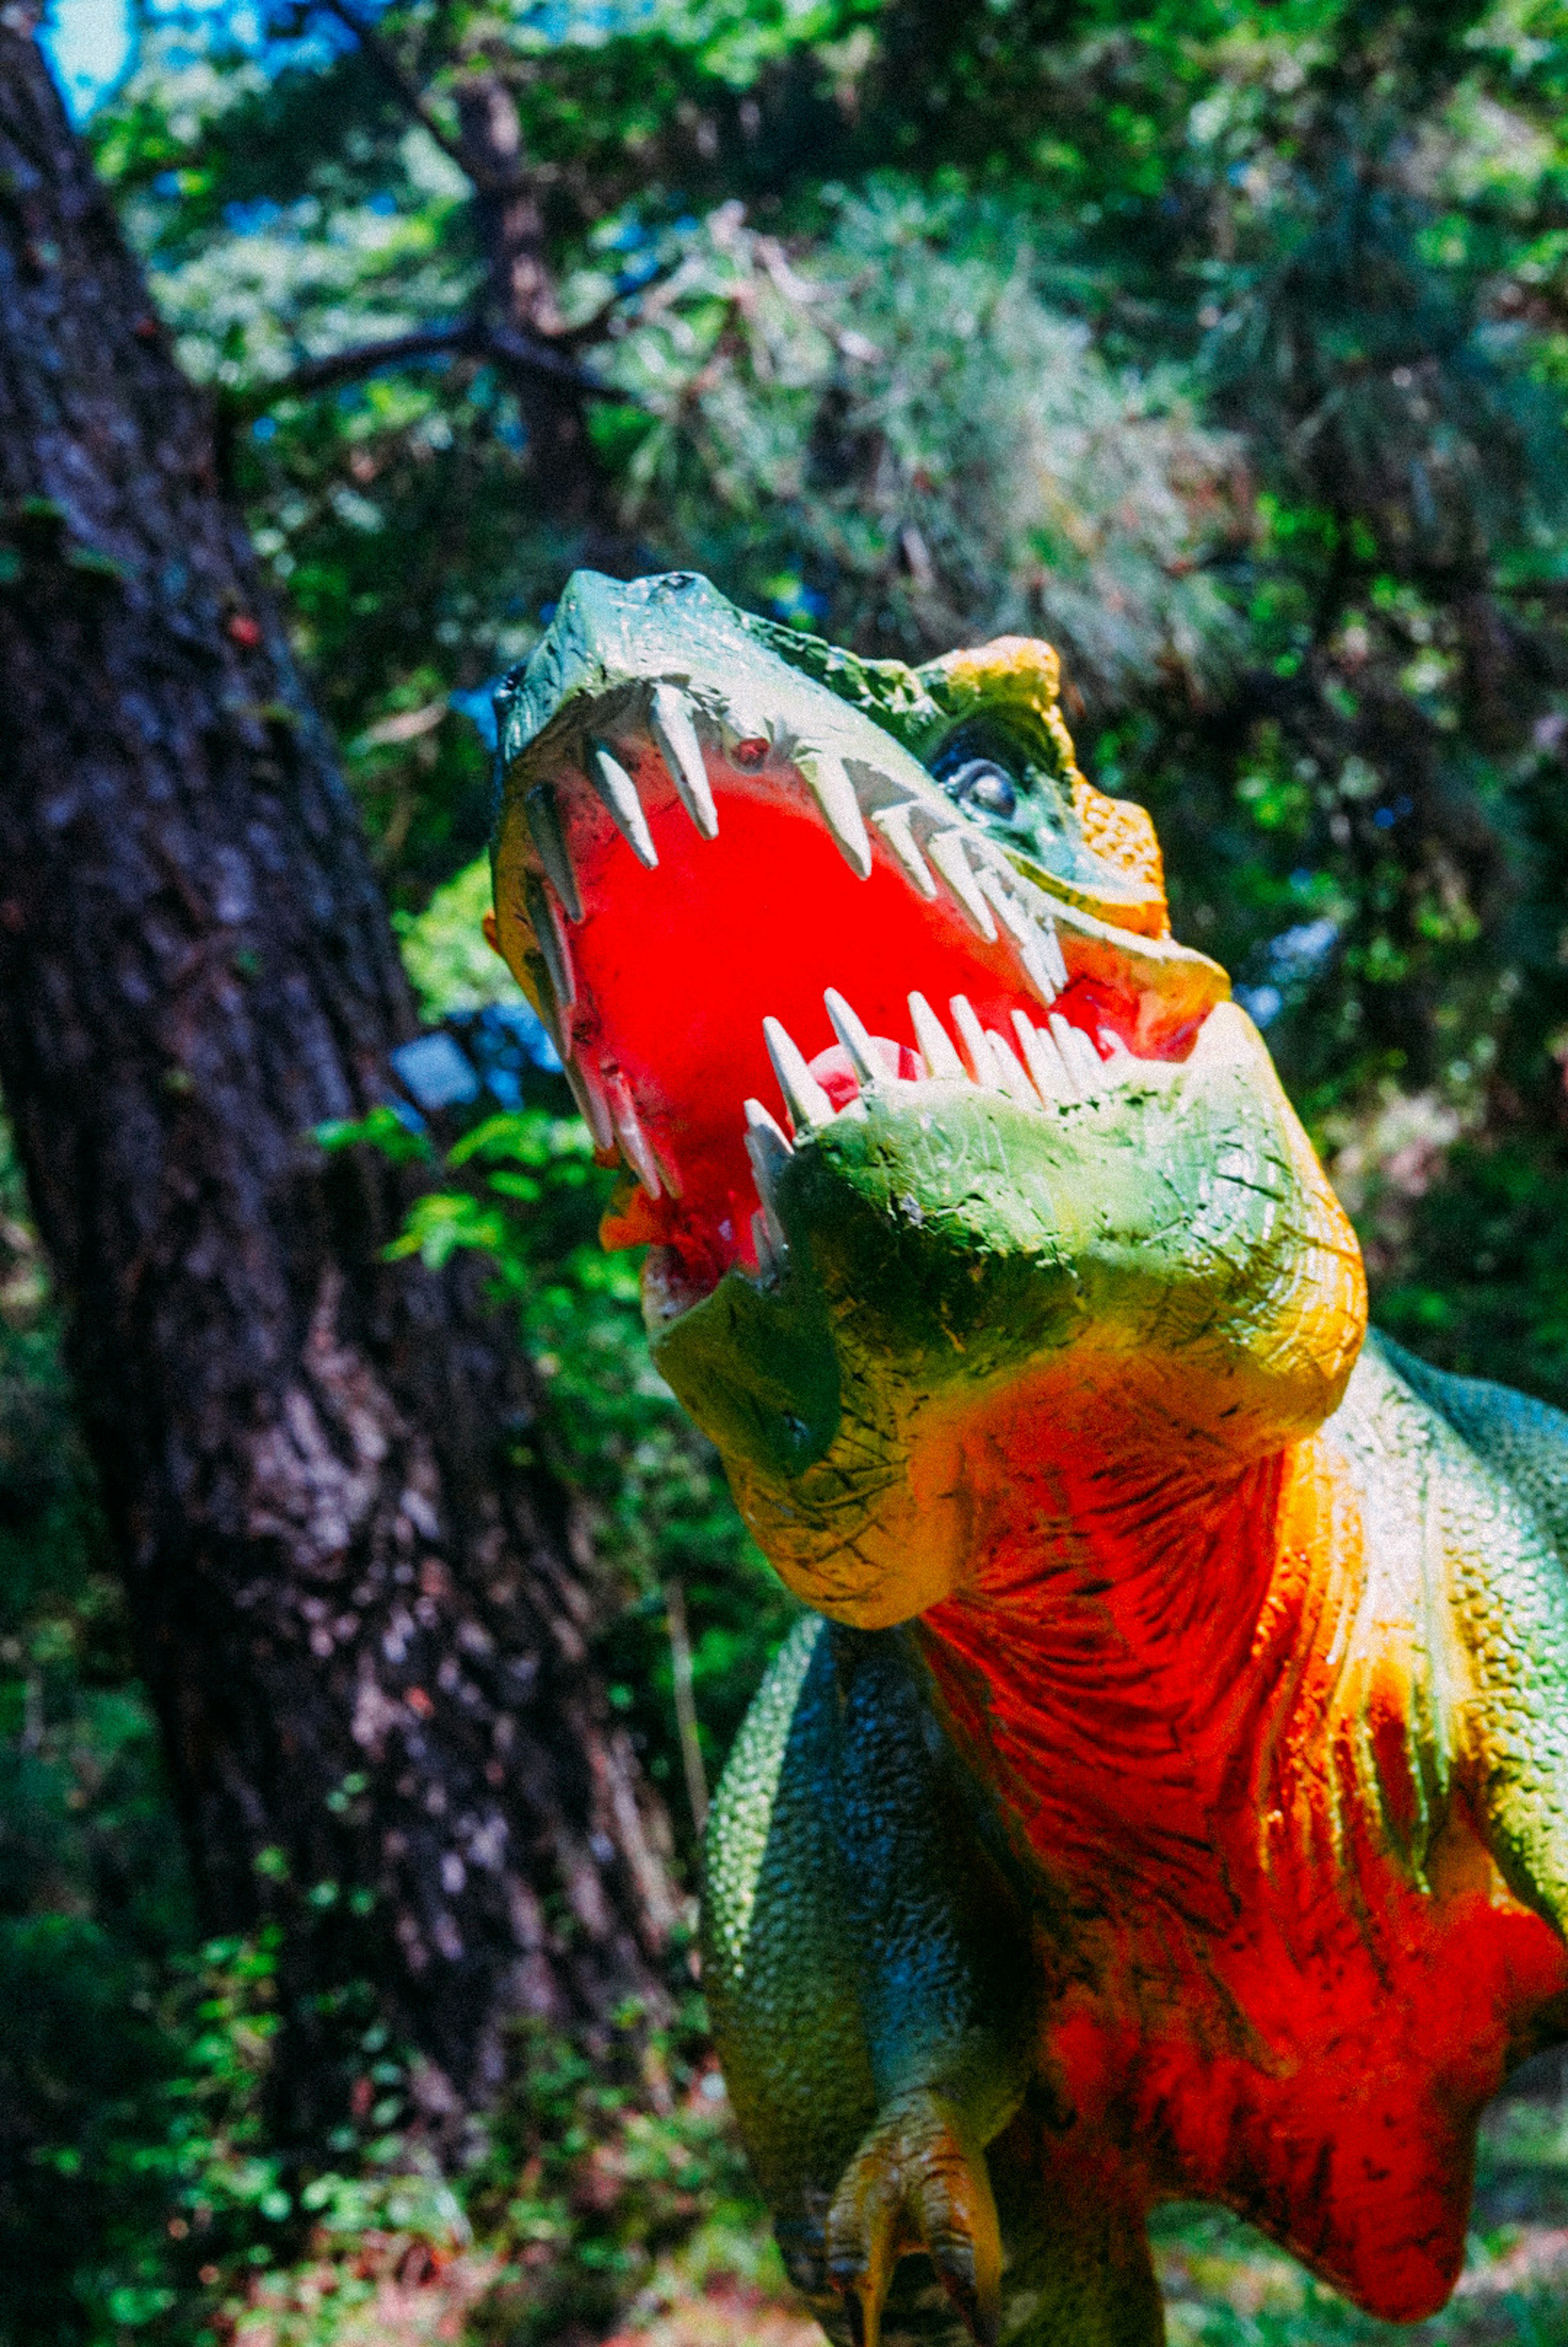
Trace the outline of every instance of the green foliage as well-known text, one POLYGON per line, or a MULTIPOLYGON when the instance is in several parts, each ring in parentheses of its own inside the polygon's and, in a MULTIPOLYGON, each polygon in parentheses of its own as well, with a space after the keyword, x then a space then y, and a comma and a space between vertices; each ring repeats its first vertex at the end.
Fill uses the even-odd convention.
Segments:
POLYGON ((1380 1296, 1380 1318, 1389 1331, 1423 1357, 1461 1373, 1520 1384, 1562 1409, 1568 1409, 1568 1178, 1545 1174, 1535 1153, 1517 1139, 1483 1145, 1472 1141, 1457 1146, 1442 1178, 1419 1198, 1410 1213, 1408 1242, 1380 1296))
POLYGON ((484 941, 480 922, 493 902, 489 857, 480 857, 435 891, 418 917, 403 912, 393 916, 404 962, 423 1017, 429 1021, 495 1005, 515 1006, 523 1002, 523 993, 503 960, 484 941))
POLYGON ((799 253, 746 225, 739 205, 724 206, 669 247, 674 272, 616 346, 616 378, 638 392, 657 419, 626 455, 627 513, 650 519, 747 602, 822 626, 834 639, 898 656, 1001 632, 1046 632, 1061 642, 1084 686, 1117 699, 1163 666, 1200 676, 1226 641, 1229 614, 1201 566, 1215 537, 1227 444, 1196 424, 1187 379, 1170 364, 1144 374, 1106 365, 1084 326, 1051 306, 1053 241, 1026 200, 972 200, 883 175, 859 196, 828 192, 823 233, 799 253))
POLYGON ((155 2239, 163 2204, 158 2184, 123 2155, 150 2125, 174 2056, 158 2009, 168 1961, 192 1933, 189 1901, 148 1708, 137 1683, 127 1624, 84 1457, 73 1428, 54 1309, 7 1135, 0 1127, 0 2341, 33 2347, 76 2340, 97 2286, 91 2261, 116 2267, 119 2286, 134 2291, 145 2241, 155 2239))
POLYGON ((491 2127, 486 2156, 469 2179, 467 2201, 476 2227, 505 2258, 473 2326, 476 2340, 504 2340, 509 2347, 536 2347, 580 2324, 590 2334, 603 2332, 635 2295, 657 2293, 659 2260, 677 2249, 687 2277, 711 2262, 754 2275, 772 2260, 757 2238, 766 2220, 737 2143, 720 2078, 706 2046, 701 2000, 689 1994, 676 2026, 648 2034, 635 2027, 593 2062, 535 2024, 517 2032, 515 2081, 491 2127))

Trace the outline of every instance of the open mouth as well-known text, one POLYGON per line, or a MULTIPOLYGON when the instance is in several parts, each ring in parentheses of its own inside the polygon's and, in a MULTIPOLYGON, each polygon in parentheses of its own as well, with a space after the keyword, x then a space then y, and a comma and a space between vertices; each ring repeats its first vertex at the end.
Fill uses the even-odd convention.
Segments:
POLYGON ((672 682, 626 688, 547 728, 524 753, 525 857, 503 869, 497 905, 503 947, 528 973, 595 1140, 635 1177, 605 1220, 606 1245, 650 1244, 649 1312, 666 1320, 703 1298, 732 1267, 762 1280, 779 1275, 786 1244, 771 1199, 772 1177, 795 1142, 836 1116, 868 1114, 880 1087, 972 1085, 1045 1118, 1112 1092, 1145 1061, 1183 1059, 1226 982, 1215 964, 1171 942, 1123 932, 1037 884, 930 781, 895 783, 872 766, 759 732, 746 737, 672 682))

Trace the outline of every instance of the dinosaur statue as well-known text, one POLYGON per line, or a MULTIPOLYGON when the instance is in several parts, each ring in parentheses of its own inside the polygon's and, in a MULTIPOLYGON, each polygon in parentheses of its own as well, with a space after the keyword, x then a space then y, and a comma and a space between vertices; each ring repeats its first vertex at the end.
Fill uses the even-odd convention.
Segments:
POLYGON ((728 2084, 790 2270, 831 2335, 862 2343, 999 2338, 1023 2347, 1152 2347, 1164 2334, 1145 2218, 1163 2199, 1227 2203, 1374 2315, 1411 2320, 1442 2304, 1461 2266, 1477 2116, 1514 2064, 1568 2031, 1568 1419, 1505 1389, 1437 1373, 1369 1332, 1358 1245, 1222 969, 1169 937, 1158 846, 1145 814, 1095 792, 1076 767, 1048 646, 1011 638, 913 669, 865 661, 738 611, 696 576, 616 582, 577 573, 537 651, 497 695, 503 773, 493 936, 550 1024, 588 1124, 628 1170, 605 1224, 608 1245, 647 1244, 645 1306, 658 1368, 719 1450, 747 1522, 809 1614, 759 1693, 717 1795, 707 1850, 706 1982, 728 2084))

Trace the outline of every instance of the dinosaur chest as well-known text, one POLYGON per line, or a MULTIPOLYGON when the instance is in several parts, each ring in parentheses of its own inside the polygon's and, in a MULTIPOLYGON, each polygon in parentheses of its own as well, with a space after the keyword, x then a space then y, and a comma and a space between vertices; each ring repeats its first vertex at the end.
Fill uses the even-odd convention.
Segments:
POLYGON ((1207 2197, 1232 2205, 1330 2281, 1386 2319, 1415 2319, 1444 2302, 1462 2260, 1476 2121, 1550 2003, 1568 1993, 1568 1952, 1554 1932, 1507 1891, 1437 1742, 1436 1637, 1413 1594, 1382 1587, 1366 1563, 1366 1511, 1333 1457, 1318 1452, 1288 1464, 1269 1485, 1232 1492, 1189 1537, 1177 1575, 1152 1535, 1132 1568, 1091 1542, 1044 1573, 1022 1552, 1000 1552, 984 1588, 926 1616, 922 1643, 955 1736, 1038 1864, 1045 1887, 1040 1957, 1050 1984, 1040 2057, 1084 2134, 1125 2168, 1135 2198, 1207 2197))

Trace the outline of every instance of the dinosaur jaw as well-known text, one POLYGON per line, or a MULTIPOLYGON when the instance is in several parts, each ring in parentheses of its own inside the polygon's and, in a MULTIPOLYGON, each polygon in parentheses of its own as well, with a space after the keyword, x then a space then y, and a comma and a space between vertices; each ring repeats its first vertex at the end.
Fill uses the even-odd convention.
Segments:
POLYGON ((1045 1116, 1116 1082, 1141 1060, 1182 1060, 1227 982, 1215 964, 1171 942, 1120 931, 1047 893, 922 776, 893 784, 864 766, 850 774, 789 740, 739 739, 662 686, 638 708, 579 712, 567 755, 558 729, 538 743, 524 782, 528 851, 497 874, 498 940, 549 1022, 580 1105, 603 1151, 617 1153, 636 1181, 613 1206, 603 1235, 610 1246, 653 1243, 647 1280, 650 1318, 665 1323, 708 1295, 730 1268, 765 1280, 776 1270, 780 1236, 768 1200, 769 1169, 803 1125, 865 1112, 877 1084, 964 1080, 1045 1116))

